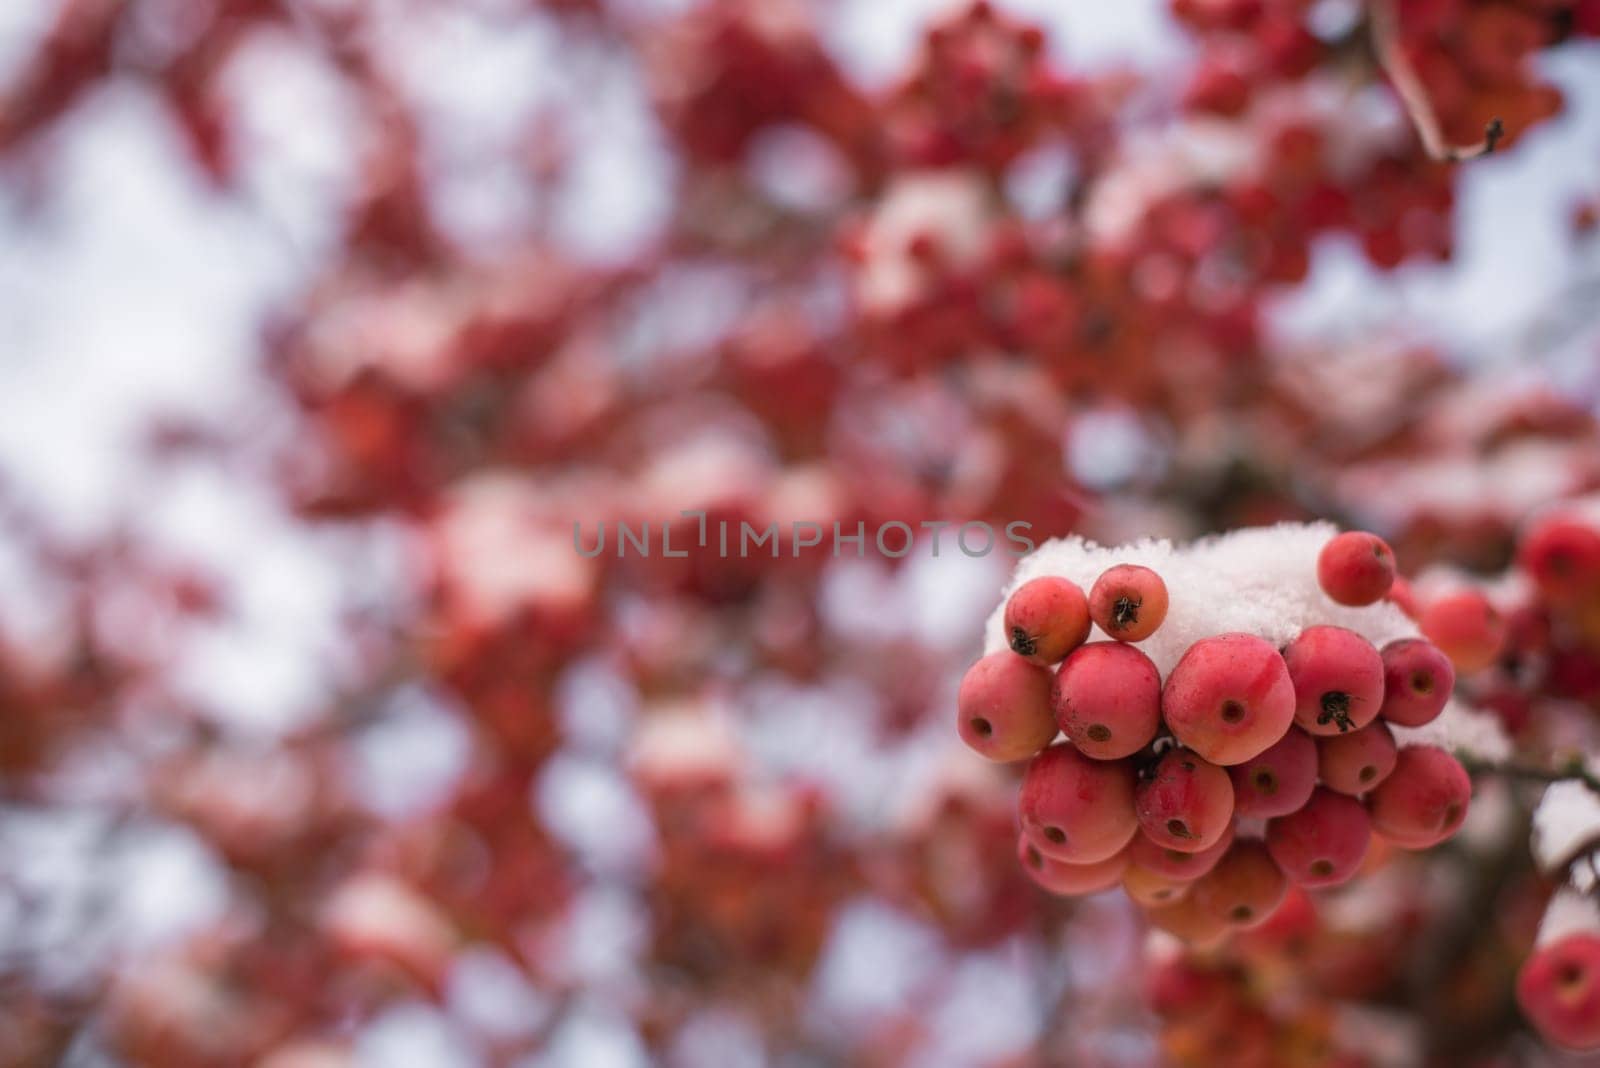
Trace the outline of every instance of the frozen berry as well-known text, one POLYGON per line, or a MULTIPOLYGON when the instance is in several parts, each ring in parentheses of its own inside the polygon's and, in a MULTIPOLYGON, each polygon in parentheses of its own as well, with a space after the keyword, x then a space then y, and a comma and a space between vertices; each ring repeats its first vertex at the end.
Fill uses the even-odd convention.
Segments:
POLYGON ((1588 1051, 1600 1048, 1600 934, 1589 931, 1576 931, 1537 947, 1522 968, 1517 981, 1517 1000, 1524 1014, 1544 1037, 1559 1046, 1578 1051, 1588 1051))
POLYGON ((1036 664, 1047 665, 1057 663, 1088 638, 1090 627, 1087 600, 1080 588, 1069 580, 1054 576, 1045 576, 1028 581, 1012 593, 1006 604, 1004 615, 1004 626, 1011 650, 1036 664))
POLYGON ((1168 591, 1160 575, 1148 568, 1137 565, 1123 564, 1107 569, 1095 582, 1088 597, 1091 620, 1109 636, 1120 641, 1135 642, 1145 639, 1158 629, 1166 617, 1168 606, 1168 591))
POLYGON ((1378 652, 1364 637, 1343 627, 1320 625, 1307 628, 1286 646, 1283 657, 1294 685, 1296 705, 1295 722, 1303 729, 1314 735, 1340 734, 1361 728, 1378 716, 1384 696, 1384 664, 1378 652))
POLYGON ((1233 788, 1227 772, 1187 749, 1173 749, 1163 755, 1147 778, 1137 785, 1135 799, 1138 821, 1145 834, 1157 845, 1181 852, 1198 853, 1215 844, 1229 828, 1233 813, 1233 788))
POLYGON ((1287 893, 1288 881, 1261 841, 1238 839, 1214 869, 1195 883, 1191 895, 1197 906, 1217 920, 1234 927, 1252 927, 1267 920, 1287 893))
POLYGON ((1503 648, 1507 632, 1505 621, 1482 593, 1475 590, 1466 590, 1432 601, 1425 609, 1419 622, 1422 633, 1447 656, 1458 670, 1469 673, 1483 669, 1494 662, 1503 648))
POLYGON ((1070 864, 1045 856, 1028 839, 1026 835, 1019 835, 1018 856, 1024 869, 1032 880, 1043 889, 1062 896, 1076 896, 1090 894, 1115 886, 1121 879, 1128 864, 1128 850, 1123 850, 1104 860, 1087 864, 1070 864))
POLYGON ((1058 732, 1051 705, 1052 673, 1004 650, 983 657, 968 669, 958 691, 958 729, 963 742, 980 754, 994 761, 1024 760, 1046 747, 1058 732))
POLYGON ((1384 699, 1380 711, 1382 718, 1396 725, 1416 727, 1429 723, 1439 715, 1448 701, 1454 688, 1455 672, 1451 662, 1437 646, 1424 639, 1402 639, 1386 644, 1381 653, 1384 669, 1384 699))
POLYGON ((1366 532, 1346 532, 1336 536, 1325 545, 1318 557, 1317 574, 1319 585, 1330 598, 1341 605, 1363 606, 1375 603, 1388 593, 1396 574, 1395 558, 1391 549, 1381 538, 1366 532))
POLYGON ((1250 634, 1231 633, 1199 640, 1188 648, 1165 682, 1162 700, 1164 718, 1178 741, 1215 765, 1237 765, 1261 753, 1281 739, 1295 717, 1295 691, 1283 658, 1271 644, 1250 634))
POLYGON ((1394 771, 1369 794, 1368 805, 1374 830, 1389 842, 1406 849, 1425 849, 1448 839, 1459 829, 1467 813, 1471 792, 1471 781, 1462 765, 1445 750, 1430 746, 1414 746, 1399 750, 1394 771))
POLYGON ((1397 748, 1391 732, 1385 723, 1378 721, 1350 734, 1322 738, 1317 741, 1318 775, 1325 786, 1340 793, 1357 796, 1372 790, 1393 771, 1397 758, 1397 748))
POLYGON ((1234 788, 1235 814, 1242 817, 1271 818, 1295 811, 1309 799, 1316 784, 1318 768, 1317 747, 1311 736, 1292 726, 1279 741, 1262 753, 1228 769, 1234 788))
POLYGON ((1081 752, 1097 759, 1117 759, 1137 752, 1153 740, 1160 726, 1161 680, 1156 666, 1141 650, 1116 642, 1096 642, 1081 647, 1070 654, 1057 673, 1053 692, 1054 714, 1062 730, 1081 752))
POLYGON ((1136 835, 1128 850, 1130 864, 1144 868, 1173 880, 1184 882, 1193 881, 1211 870, 1225 853, 1234 839, 1234 826, 1231 820, 1223 835, 1211 846, 1199 852, 1185 852, 1168 848, 1157 843, 1142 833, 1136 835))
POLYGON ((1272 820, 1268 826, 1266 841, 1269 852, 1282 871, 1294 882, 1311 888, 1332 886, 1346 881, 1356 873, 1365 857, 1371 838, 1370 817, 1360 803, 1353 798, 1322 788, 1315 791, 1310 801, 1298 811, 1272 820))
POLYGON ((1177 903, 1188 891, 1190 881, 1175 879, 1163 873, 1151 870, 1136 864, 1130 864, 1123 875, 1122 884, 1127 895, 1139 905, 1149 907, 1162 907, 1177 903))
POLYGON ((1019 818, 1026 837, 1044 855, 1070 864, 1089 864, 1107 859, 1127 845, 1137 831, 1138 822, 1134 812, 1134 770, 1127 761, 1097 761, 1084 756, 1068 743, 1057 743, 1035 756, 1024 773, 1019 796, 1019 818))

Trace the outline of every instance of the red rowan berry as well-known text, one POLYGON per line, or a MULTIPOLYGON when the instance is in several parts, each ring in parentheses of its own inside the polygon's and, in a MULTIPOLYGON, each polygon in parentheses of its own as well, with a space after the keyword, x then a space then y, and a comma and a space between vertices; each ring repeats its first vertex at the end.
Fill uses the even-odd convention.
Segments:
POLYGON ((1159 574, 1149 568, 1123 563, 1106 570, 1094 583, 1089 596, 1089 608, 1092 621, 1109 636, 1119 641, 1136 642, 1147 638, 1157 630, 1165 619, 1169 601, 1167 588, 1159 574))
POLYGON ((1349 606, 1363 606, 1375 603, 1388 593, 1396 576, 1396 563, 1392 550, 1382 539, 1370 533, 1352 531, 1337 535, 1326 544, 1319 554, 1317 565, 1318 582, 1325 593, 1337 603, 1349 606))
POLYGON ((1006 762, 1026 759, 1044 748, 1058 733, 1050 699, 1053 678, 1050 671, 1002 649, 979 660, 964 675, 958 693, 958 731, 966 745, 991 760, 1006 762))
POLYGON ((1070 654, 1057 673, 1052 693, 1055 718, 1064 732, 1083 754, 1099 759, 1117 759, 1137 752, 1153 740, 1160 726, 1161 679, 1154 663, 1141 650, 1115 642, 1097 642, 1082 646, 1070 654))
POLYGON ((1005 606, 1004 625, 1008 642, 1015 653, 1037 664, 1046 665, 1057 663, 1087 639, 1090 629, 1087 599, 1080 588, 1069 580, 1054 576, 1045 576, 1028 581, 1012 593, 1005 606))

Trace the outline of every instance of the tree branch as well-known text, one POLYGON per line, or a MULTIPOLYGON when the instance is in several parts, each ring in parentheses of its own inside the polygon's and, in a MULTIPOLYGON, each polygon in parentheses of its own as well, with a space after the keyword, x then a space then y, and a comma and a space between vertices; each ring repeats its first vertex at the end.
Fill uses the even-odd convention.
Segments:
POLYGON ((1491 154, 1504 134, 1504 128, 1498 116, 1486 124, 1484 140, 1469 146, 1455 146, 1446 142, 1426 88, 1405 54, 1393 0, 1369 0, 1370 22, 1373 47, 1377 57, 1407 112, 1430 158, 1438 161, 1455 162, 1474 159, 1491 154))
POLYGON ((1588 770, 1580 759, 1573 759, 1563 766, 1551 768, 1515 761, 1501 763, 1461 758, 1463 766, 1472 774, 1494 774, 1531 782, 1553 783, 1573 779, 1582 781, 1592 790, 1600 795, 1600 779, 1588 770))

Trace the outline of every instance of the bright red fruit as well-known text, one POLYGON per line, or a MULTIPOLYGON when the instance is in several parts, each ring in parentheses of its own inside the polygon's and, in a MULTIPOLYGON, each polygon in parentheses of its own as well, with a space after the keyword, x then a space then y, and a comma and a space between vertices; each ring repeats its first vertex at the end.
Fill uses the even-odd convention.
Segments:
POLYGON ((1028 839, 1026 835, 1019 835, 1018 856, 1024 870, 1033 881, 1044 890, 1063 896, 1076 896, 1090 894, 1115 886, 1121 879, 1128 864, 1128 850, 1123 850, 1101 861, 1085 864, 1071 864, 1056 860, 1041 853, 1028 839))
POLYGON ((1160 575, 1151 569, 1139 565, 1121 564, 1106 570, 1094 583, 1089 596, 1089 609, 1092 622, 1108 635, 1118 641, 1135 642, 1145 639, 1155 632, 1166 618, 1169 600, 1167 588, 1160 575))
POLYGON ((1555 1044, 1575 1050, 1587 1051, 1600 1048, 1600 934, 1584 931, 1567 935, 1535 949, 1522 968, 1517 981, 1517 1000, 1523 1012, 1543 1036, 1555 1044))
POLYGON ((1007 602, 1004 615, 1004 625, 1008 642, 1015 653, 1037 664, 1046 665, 1057 663, 1087 639, 1090 629, 1087 599, 1080 588, 1069 580, 1054 576, 1046 576, 1027 581, 1013 593, 1007 602))
POLYGON ((1366 854, 1371 838, 1371 819, 1360 803, 1348 796, 1322 788, 1315 791, 1309 802, 1299 811, 1272 820, 1268 826, 1266 841, 1269 852, 1282 871, 1295 883, 1311 888, 1338 885, 1356 874, 1366 854))
POLYGON ((1465 590, 1429 603, 1418 622, 1423 634, 1447 656, 1458 670, 1465 672, 1481 670, 1494 662, 1504 646, 1507 630, 1504 619, 1483 594, 1475 590, 1465 590))
POLYGON ((1340 734, 1359 729, 1377 717, 1384 695, 1384 664, 1377 650, 1363 636, 1342 627, 1321 625, 1307 628, 1284 649, 1283 657, 1293 681, 1296 699, 1295 722, 1303 729, 1314 735, 1340 734))
POLYGON ((1090 864, 1107 859, 1127 845, 1137 831, 1138 822, 1134 812, 1134 770, 1127 761, 1097 761, 1084 756, 1068 743, 1057 743, 1035 756, 1024 773, 1019 796, 1019 816, 1024 835, 1044 855, 1070 864, 1090 864))
POLYGON ((1466 771, 1456 759, 1442 749, 1429 746, 1415 746, 1399 750, 1394 771, 1369 795, 1368 804, 1374 830, 1391 843, 1406 849, 1425 849, 1448 839, 1459 829, 1466 816, 1471 797, 1471 781, 1466 771))
POLYGON ((1288 889, 1288 881, 1261 841, 1239 839, 1213 870, 1195 883, 1191 896, 1198 909, 1231 927, 1246 928, 1265 922, 1283 899, 1288 889))
POLYGON ((1050 700, 1053 678, 1049 670, 1003 650, 981 658, 964 675, 958 693, 958 729, 963 742, 980 754, 994 761, 1014 761, 1029 758, 1050 743, 1058 731, 1050 700))
POLYGON ((1319 585, 1330 598, 1341 605, 1364 606, 1377 602, 1388 593, 1396 575, 1396 564, 1392 549, 1380 538, 1368 532, 1346 532, 1336 536, 1325 545, 1318 557, 1317 572, 1319 585))
POLYGON ((1570 517, 1553 517, 1540 521, 1528 530, 1519 543, 1518 564, 1532 579, 1545 599, 1558 604, 1569 604, 1584 600, 1600 590, 1600 529, 1570 517))
POLYGON ((1384 669, 1384 699, 1380 711, 1382 718, 1393 724, 1405 726, 1422 726, 1440 715, 1454 689, 1455 672, 1449 658, 1433 643, 1422 639, 1402 639, 1385 645, 1381 653, 1384 669))
POLYGON ((1309 799, 1316 784, 1318 769, 1317 745, 1310 736, 1292 726, 1278 742, 1259 755, 1228 769, 1234 790, 1235 813, 1242 817, 1270 818, 1295 811, 1309 799))
POLYGON ((1323 738, 1317 741, 1318 774, 1324 786, 1341 793, 1354 796, 1366 793, 1385 780, 1394 769, 1397 758, 1397 747, 1389 728, 1381 720, 1349 734, 1323 738))
POLYGON ((1163 690, 1162 702, 1164 718, 1178 741, 1215 765, 1233 765, 1249 760, 1279 741, 1294 719, 1295 703, 1294 687, 1282 657, 1270 643, 1250 634, 1232 633, 1198 640, 1185 653, 1169 675, 1163 690))
POLYGON ((1198 853, 1214 845, 1229 828, 1233 813, 1233 788, 1227 772, 1187 749, 1174 749, 1164 754, 1148 778, 1138 784, 1135 793, 1138 822, 1147 837, 1161 847, 1181 852, 1198 853))
POLYGON ((1231 820, 1222 836, 1209 848, 1196 852, 1185 852, 1164 847, 1142 833, 1136 835, 1128 849, 1129 863, 1183 883, 1193 881, 1211 870, 1231 846, 1234 836, 1234 825, 1231 820))
POLYGON ((1142 651, 1117 642, 1098 642, 1080 647, 1067 657, 1056 675, 1052 696, 1055 719, 1067 736, 1081 752, 1097 759, 1115 759, 1131 755, 1152 742, 1160 726, 1161 680, 1156 666, 1142 651))

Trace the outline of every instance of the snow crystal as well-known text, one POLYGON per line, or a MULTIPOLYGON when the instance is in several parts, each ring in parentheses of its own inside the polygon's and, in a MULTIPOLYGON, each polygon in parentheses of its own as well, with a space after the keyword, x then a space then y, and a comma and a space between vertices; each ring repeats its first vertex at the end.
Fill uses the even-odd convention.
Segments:
MULTIPOLYGON (((1600 849, 1600 796, 1581 779, 1568 779, 1551 784, 1546 790, 1533 816, 1533 854, 1541 870, 1552 875, 1565 868, 1586 850, 1600 849)), ((1573 885, 1592 890, 1600 879, 1592 865, 1580 865, 1572 872, 1573 885)))

